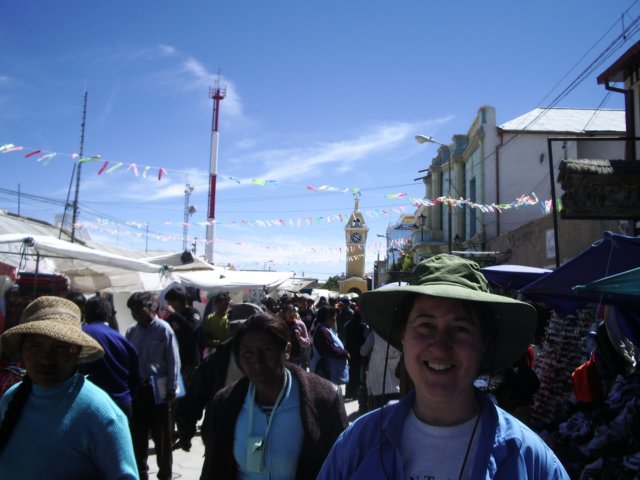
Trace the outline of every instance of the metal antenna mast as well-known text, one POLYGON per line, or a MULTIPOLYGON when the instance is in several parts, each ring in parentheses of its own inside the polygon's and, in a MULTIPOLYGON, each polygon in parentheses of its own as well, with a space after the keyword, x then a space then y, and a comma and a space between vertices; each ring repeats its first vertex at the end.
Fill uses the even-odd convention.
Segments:
POLYGON ((219 73, 215 88, 209 88, 209 96, 213 101, 213 111, 210 159, 210 174, 208 211, 206 237, 205 257, 208 262, 214 264, 214 248, 215 226, 215 202, 217 173, 219 133, 218 128, 220 101, 226 96, 226 88, 220 88, 220 75, 219 73))
MULTIPOLYGON (((81 168, 81 164, 78 160, 76 163, 76 181, 73 205, 71 232, 71 242, 73 243, 75 239, 76 222, 78 217, 78 201, 80 185, 81 168)), ((81 127, 81 134, 79 155, 78 159, 82 159, 83 155, 84 140, 86 117, 88 92, 85 89, 84 98, 83 113, 81 127)))

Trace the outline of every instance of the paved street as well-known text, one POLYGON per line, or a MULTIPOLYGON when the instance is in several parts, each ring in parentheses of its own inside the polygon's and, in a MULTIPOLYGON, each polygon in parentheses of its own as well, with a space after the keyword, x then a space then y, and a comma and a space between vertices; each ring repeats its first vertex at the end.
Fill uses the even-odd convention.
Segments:
MULTIPOLYGON (((204 447, 198 435, 193 439, 191 451, 187 452, 180 449, 173 451, 173 479, 194 480, 199 480, 204 454, 204 447)), ((155 455, 149 455, 150 479, 155 478, 157 471, 157 467, 155 455)), ((357 401, 351 401, 346 403, 347 416, 353 415, 357 411, 358 407, 357 401)), ((152 446, 151 440, 149 445, 152 446)))

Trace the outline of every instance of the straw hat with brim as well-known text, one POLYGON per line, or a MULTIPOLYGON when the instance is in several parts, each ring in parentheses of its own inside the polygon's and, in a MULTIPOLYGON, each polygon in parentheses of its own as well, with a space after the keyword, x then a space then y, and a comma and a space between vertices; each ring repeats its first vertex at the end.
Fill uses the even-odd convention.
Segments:
POLYGON ((510 365, 518 359, 533 340, 536 328, 537 316, 535 309, 530 305, 508 297, 490 293, 487 281, 481 272, 478 263, 453 255, 439 254, 421 262, 413 271, 412 280, 405 285, 381 289, 363 293, 360 298, 360 310, 372 329, 397 349, 402 350, 401 334, 397 312, 405 297, 411 294, 420 294, 457 300, 477 302, 485 304, 493 314, 496 329, 492 347, 487 350, 480 371, 482 373, 490 373, 510 365))
POLYGON ((0 338, 0 345, 4 354, 13 359, 19 359, 23 335, 43 335, 67 343, 80 346, 79 363, 87 363, 98 359, 104 355, 104 351, 98 342, 81 330, 81 313, 79 309, 73 302, 60 297, 42 296, 30 303, 25 309, 22 315, 20 324, 5 331, 0 338))

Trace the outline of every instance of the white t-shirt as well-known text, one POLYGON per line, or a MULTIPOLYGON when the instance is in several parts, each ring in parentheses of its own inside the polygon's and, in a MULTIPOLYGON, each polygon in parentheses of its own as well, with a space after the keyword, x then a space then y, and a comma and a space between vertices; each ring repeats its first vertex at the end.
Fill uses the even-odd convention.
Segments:
POLYGON ((470 479, 471 471, 479 436, 480 424, 475 429, 475 435, 473 435, 474 428, 479 420, 477 416, 462 424, 449 427, 442 427, 432 426, 420 421, 412 410, 405 420, 400 447, 404 465, 405 480, 456 480, 460 478, 470 479), (464 458, 471 440, 471 447, 466 463, 464 458), (460 475, 464 462, 464 471, 462 477, 460 475))

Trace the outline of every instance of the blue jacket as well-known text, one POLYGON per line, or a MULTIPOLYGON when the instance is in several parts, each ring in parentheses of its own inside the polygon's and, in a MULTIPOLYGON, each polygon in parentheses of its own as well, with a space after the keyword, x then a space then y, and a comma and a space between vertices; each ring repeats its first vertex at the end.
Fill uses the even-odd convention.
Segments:
MULTIPOLYGON (((399 403, 376 410, 358 419, 338 437, 317 478, 331 480, 348 479, 353 480, 379 478, 382 472, 386 472, 389 479, 404 479, 403 462, 399 447, 405 418, 415 402, 415 395, 411 394, 402 399, 399 403)), ((486 395, 478 393, 483 406, 478 452, 473 460, 473 469, 469 478, 502 480, 525 479, 569 479, 568 474, 550 448, 531 430, 512 416, 496 406, 486 395)))
POLYGON ((82 326, 82 330, 99 342, 105 352, 103 357, 90 363, 81 364, 79 368, 81 372, 88 375, 88 379, 106 391, 116 403, 126 411, 131 405, 133 396, 136 394, 140 381, 137 349, 121 334, 104 323, 94 322, 82 326))

